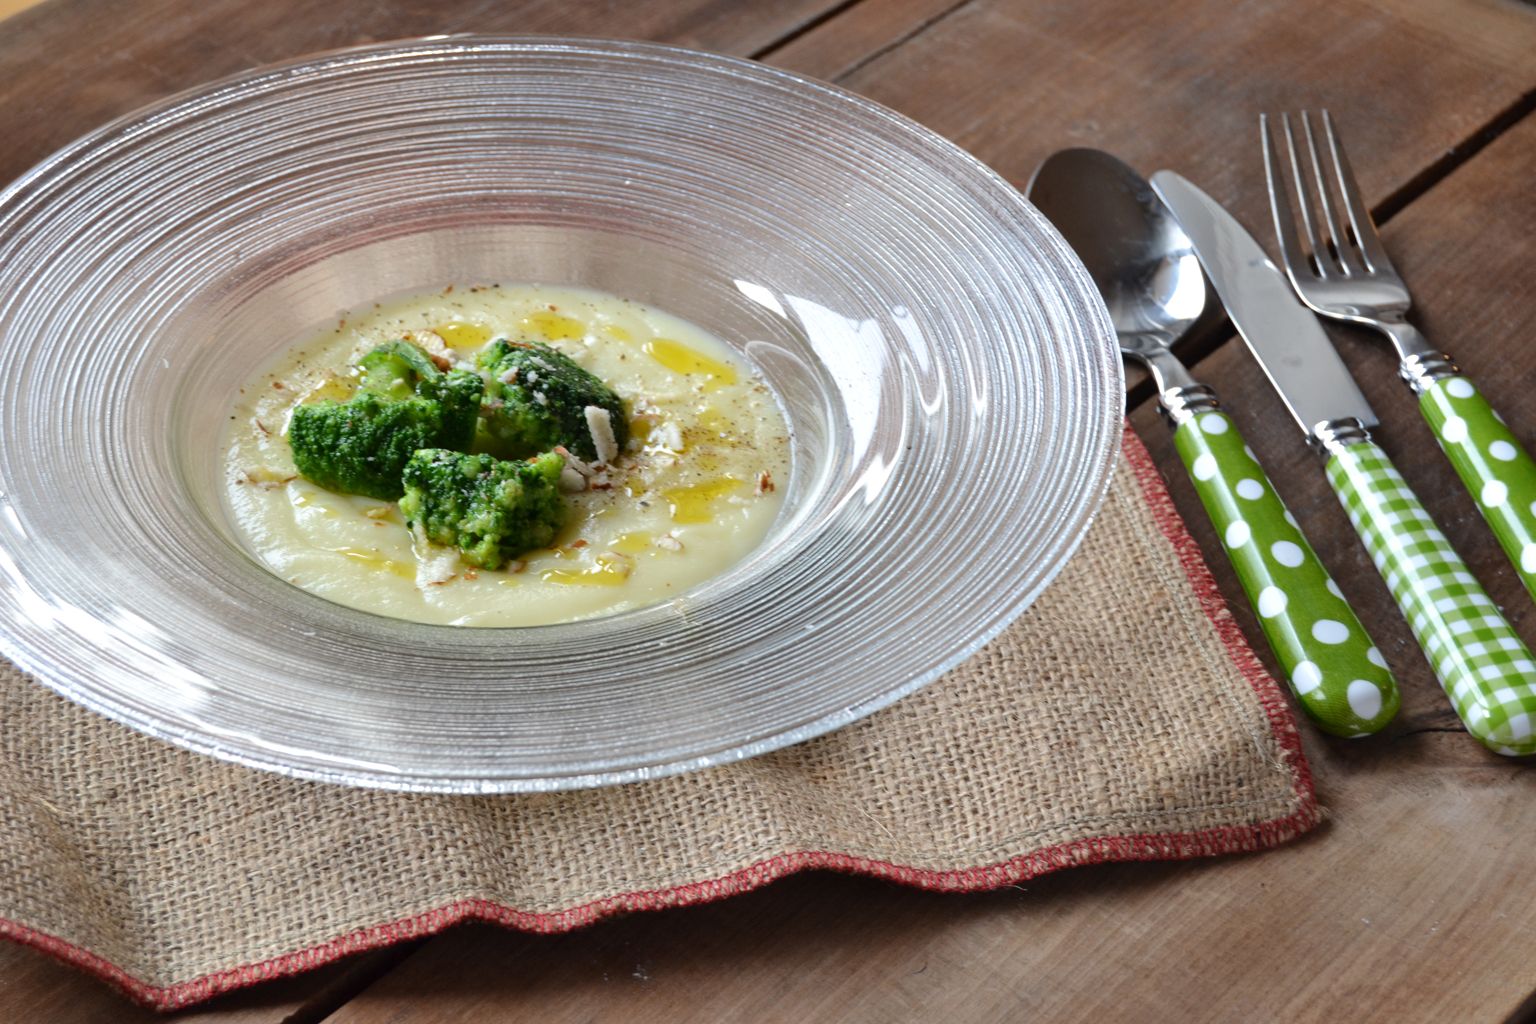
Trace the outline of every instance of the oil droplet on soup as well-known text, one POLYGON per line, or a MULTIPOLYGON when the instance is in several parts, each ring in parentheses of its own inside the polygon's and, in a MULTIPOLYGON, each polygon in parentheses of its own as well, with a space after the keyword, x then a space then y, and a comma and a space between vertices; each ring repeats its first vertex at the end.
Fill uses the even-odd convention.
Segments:
POLYGON ((535 334, 537 340, 557 341, 582 339, 587 333, 586 325, 575 318, 548 311, 540 311, 525 317, 520 323, 527 333, 535 334))
POLYGON ((451 321, 437 326, 433 330, 450 348, 462 351, 476 349, 488 342, 492 335, 491 329, 480 324, 456 321, 451 321))
POLYGON ((725 361, 713 358, 694 348, 669 338, 656 338, 646 343, 643 348, 644 352, 666 368, 680 374, 705 377, 703 384, 704 390, 713 391, 738 383, 738 376, 735 368, 725 361))
POLYGON ((743 481, 728 476, 720 479, 692 485, 672 488, 662 491, 663 495, 672 506, 672 518, 679 523, 703 523, 713 521, 716 513, 716 504, 719 499, 742 488, 743 481))
POLYGON ((762 541, 779 510, 784 487, 761 485, 763 480, 789 481, 792 469, 788 428, 773 394, 730 347, 688 322, 624 299, 587 290, 538 286, 460 287, 348 313, 339 327, 300 342, 253 379, 237 399, 225 440, 229 515, 251 551, 283 579, 342 604, 414 621, 483 626, 529 625, 578 620, 666 601, 731 567, 762 541), (626 403, 632 441, 597 485, 565 496, 571 517, 551 548, 526 552, 502 571, 474 570, 450 557, 441 574, 421 573, 409 530, 393 503, 325 491, 297 476, 281 427, 298 401, 346 401, 356 392, 351 363, 378 344, 403 338, 468 364, 480 348, 497 338, 549 343, 609 384, 626 403))

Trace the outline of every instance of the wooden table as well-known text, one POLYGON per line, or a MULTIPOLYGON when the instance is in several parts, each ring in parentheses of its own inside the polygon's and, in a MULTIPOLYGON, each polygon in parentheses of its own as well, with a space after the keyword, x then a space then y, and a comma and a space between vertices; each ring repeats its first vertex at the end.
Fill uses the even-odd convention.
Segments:
MULTIPOLYGON (((1373 1019, 1483 1021, 1531 1018, 1536 1002, 1536 778, 1525 763, 1487 756, 1460 728, 1296 430, 1227 325, 1217 324, 1184 351, 1222 395, 1399 673, 1405 709, 1389 735, 1352 745, 1307 734, 1306 747, 1332 821, 1310 837, 1268 854, 1180 864, 1129 864, 1080 869, 995 893, 965 897, 926 894, 839 875, 800 876, 722 904, 632 917, 553 939, 474 925, 234 995, 181 1015, 186 1020, 423 1024, 452 1021, 896 1021, 1373 1019)), ((1454 352, 1530 446, 1536 443, 1536 206, 1536 7, 1513 0, 1299 0, 1273 4, 1204 0, 852 0, 438 3, 268 0, 49 0, 0 22, 0 183, 79 134, 144 102, 227 73, 310 51, 379 39, 473 29, 641 37, 738 54, 830 79, 902 111, 966 147, 1020 185, 1049 151, 1071 145, 1103 146, 1145 171, 1169 166, 1193 178, 1268 239, 1255 118, 1261 110, 1332 108, 1428 335, 1454 352)), ((1331 332, 1384 421, 1379 436, 1518 629, 1536 642, 1536 611, 1422 426, 1383 346, 1354 331, 1331 332)), ((153 1019, 99 983, 28 949, 0 945, 0 1021, 129 1022, 153 1019)), ((1245 630, 1261 650, 1260 635, 1179 466, 1143 379, 1132 374, 1128 406, 1245 630)))

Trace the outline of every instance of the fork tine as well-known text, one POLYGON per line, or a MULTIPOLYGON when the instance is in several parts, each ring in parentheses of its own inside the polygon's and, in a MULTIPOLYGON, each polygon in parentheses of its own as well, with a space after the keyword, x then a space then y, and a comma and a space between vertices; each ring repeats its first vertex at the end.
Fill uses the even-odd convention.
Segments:
POLYGON ((1314 227, 1313 218, 1314 207, 1308 182, 1308 176, 1302 169, 1289 113, 1282 115, 1282 126, 1287 145, 1288 154, 1301 222, 1311 251, 1311 261, 1316 276, 1325 279, 1341 276, 1342 270, 1335 264, 1330 264, 1330 254, 1314 227))
POLYGON ((1391 263, 1383 246, 1371 215, 1359 192, 1353 172, 1338 137, 1331 114, 1323 109, 1322 116, 1326 138, 1336 173, 1339 189, 1352 230, 1354 240, 1362 253, 1368 272, 1393 272, 1391 263))
POLYGON ((1330 252, 1335 258, 1343 275, 1348 276, 1353 273, 1349 256, 1349 241, 1335 214, 1328 178, 1323 169, 1320 151, 1315 139, 1310 112, 1302 111, 1300 117, 1320 202, 1323 217, 1331 245, 1330 252))
POLYGON ((1295 218, 1285 184, 1284 173, 1272 139, 1268 115, 1260 115, 1261 138, 1271 210, 1282 259, 1289 274, 1294 282, 1312 274, 1307 255, 1297 232, 1295 218))

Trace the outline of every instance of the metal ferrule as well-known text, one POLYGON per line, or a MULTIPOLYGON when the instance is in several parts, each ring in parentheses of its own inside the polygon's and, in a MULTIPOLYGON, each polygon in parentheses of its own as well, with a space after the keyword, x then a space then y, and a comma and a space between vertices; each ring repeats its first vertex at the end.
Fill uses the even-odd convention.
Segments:
POLYGON ((1176 429, 1200 413, 1218 409, 1219 405, 1213 390, 1204 384, 1195 383, 1185 386, 1175 386, 1169 387, 1160 393, 1160 405, 1164 415, 1172 428, 1176 429))
POLYGON ((1339 453, 1345 448, 1355 444, 1371 443, 1371 438, 1368 432, 1358 419, 1352 417, 1342 419, 1325 421, 1315 426, 1309 436, 1309 443, 1325 457, 1330 457, 1339 453))
POLYGON ((1389 338, 1399 358, 1399 375, 1416 395, 1421 394, 1434 382, 1459 373, 1459 369, 1448 355, 1439 351, 1411 324, 1399 312, 1372 323, 1389 338))
POLYGON ((1422 394, 1433 382, 1457 375, 1460 371, 1456 364, 1445 353, 1428 353, 1426 354, 1409 354, 1402 359, 1399 368, 1399 375, 1409 386, 1416 395, 1422 394))

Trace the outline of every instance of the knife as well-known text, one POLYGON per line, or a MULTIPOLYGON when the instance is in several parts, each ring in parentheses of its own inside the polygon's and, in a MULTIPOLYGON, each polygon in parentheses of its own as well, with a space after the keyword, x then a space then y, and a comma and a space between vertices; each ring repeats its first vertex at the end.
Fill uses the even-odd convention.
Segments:
POLYGON ((1397 713, 1400 702, 1396 683, 1379 651, 1310 545, 1229 414, 1221 409, 1212 388, 1195 381, 1171 350, 1207 306, 1206 287, 1189 242, 1144 177, 1117 158, 1100 150, 1076 148, 1053 153, 1037 169, 1025 193, 1079 255, 1110 311, 1123 355, 1141 361, 1152 375, 1176 449, 1285 678, 1295 680, 1296 703, 1322 731, 1354 739, 1381 731, 1397 713), (1321 643, 1311 632, 1314 621, 1337 620, 1349 628, 1350 640, 1342 644, 1321 643), (1177 306, 1167 296, 1181 296, 1177 306))
MULTIPOLYGON (((1285 277, 1246 230, 1224 208, 1178 174, 1162 170, 1152 176, 1153 186, 1183 227, 1236 328, 1315 449, 1324 457, 1327 477, 1467 730, 1488 748, 1505 755, 1536 754, 1536 660, 1476 580, 1369 432, 1379 422, 1314 316, 1298 301, 1285 277)), ((1337 636, 1344 627, 1314 626, 1337 636)))

